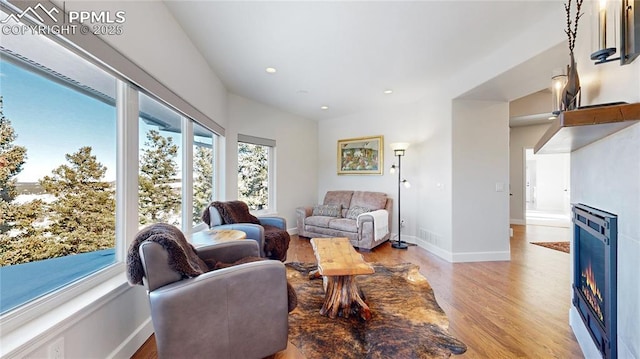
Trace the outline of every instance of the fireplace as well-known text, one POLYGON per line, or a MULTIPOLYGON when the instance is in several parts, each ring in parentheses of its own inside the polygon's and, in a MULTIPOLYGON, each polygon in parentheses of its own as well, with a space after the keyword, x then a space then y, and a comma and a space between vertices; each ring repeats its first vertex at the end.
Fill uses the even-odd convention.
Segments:
POLYGON ((574 232, 573 260, 574 266, 573 291, 573 302, 594 342, 604 358, 617 358, 617 323, 616 319, 617 311, 616 305, 617 301, 617 216, 601 210, 581 204, 573 204, 572 209, 574 232))

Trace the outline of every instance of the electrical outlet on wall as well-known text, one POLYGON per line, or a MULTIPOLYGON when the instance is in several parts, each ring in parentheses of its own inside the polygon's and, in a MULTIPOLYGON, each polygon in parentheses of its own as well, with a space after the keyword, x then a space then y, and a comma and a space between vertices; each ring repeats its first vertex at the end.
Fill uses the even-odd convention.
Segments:
POLYGON ((406 220, 403 218, 400 223, 402 228, 404 228, 406 224, 406 220))
POLYGON ((59 337, 61 338, 58 338, 49 345, 48 350, 48 359, 63 359, 64 357, 64 337, 59 337))

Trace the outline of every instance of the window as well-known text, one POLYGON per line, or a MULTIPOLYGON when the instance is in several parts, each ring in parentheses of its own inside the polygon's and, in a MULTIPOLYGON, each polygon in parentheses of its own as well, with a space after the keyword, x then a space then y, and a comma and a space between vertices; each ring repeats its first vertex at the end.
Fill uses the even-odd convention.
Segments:
POLYGON ((0 220, 0 313, 4 313, 87 276, 115 263, 116 122, 115 95, 116 79, 45 37, 32 35, 22 36, 3 36, 0 64, 2 83, 0 159, 3 169, 0 179, 1 196, 0 201, 2 216, 0 220))
POLYGON ((181 175, 182 165, 181 148, 182 140, 181 125, 182 117, 171 109, 145 94, 140 93, 139 150, 139 221, 140 227, 153 223, 162 222, 181 227, 181 190, 182 186, 181 175))
MULTIPOLYGON (((161 221, 184 227, 199 222, 199 216, 191 219, 200 204, 214 198, 214 151, 218 134, 224 134, 223 128, 97 38, 94 44, 106 57, 102 68, 69 43, 74 43, 72 34, 62 42, 73 51, 48 37, 27 33, 3 35, 0 47, 0 210, 0 324, 6 333, 79 295, 125 269, 121 259, 138 226, 161 221), (128 194, 137 192, 140 199, 138 204, 124 200, 128 194), (139 166, 138 176, 125 169, 139 166), (136 126, 138 130, 138 149, 134 149, 136 126), (111 74, 103 69, 119 69, 111 74)), ((7 2, 0 2, 0 19, 8 18, 4 10, 16 11, 7 2)))
POLYGON ((193 226, 202 223, 202 211, 214 198, 214 170, 215 166, 214 159, 214 144, 215 136, 212 132, 200 125, 195 123, 193 127, 194 131, 193 142, 193 226))
POLYGON ((275 141, 246 135, 238 135, 238 199, 248 204, 250 210, 259 211, 273 211, 274 207, 272 202, 273 198, 273 174, 270 168, 273 168, 273 162, 275 141))

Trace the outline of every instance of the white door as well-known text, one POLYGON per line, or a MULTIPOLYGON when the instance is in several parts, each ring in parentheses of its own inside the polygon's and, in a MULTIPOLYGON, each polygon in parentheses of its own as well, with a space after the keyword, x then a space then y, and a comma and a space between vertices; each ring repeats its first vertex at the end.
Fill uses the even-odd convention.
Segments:
POLYGON ((527 195, 527 208, 526 215, 528 224, 540 224, 569 226, 570 210, 569 198, 570 170, 570 154, 533 154, 533 150, 528 149, 526 155, 526 186, 525 191, 527 195))

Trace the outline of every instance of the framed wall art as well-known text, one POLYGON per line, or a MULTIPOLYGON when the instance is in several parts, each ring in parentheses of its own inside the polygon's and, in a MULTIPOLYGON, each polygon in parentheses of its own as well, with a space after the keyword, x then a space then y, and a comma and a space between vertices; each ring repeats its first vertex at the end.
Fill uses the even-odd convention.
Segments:
POLYGON ((338 175, 383 175, 383 136, 374 136, 372 137, 366 137, 338 140, 337 145, 337 171, 338 175))

